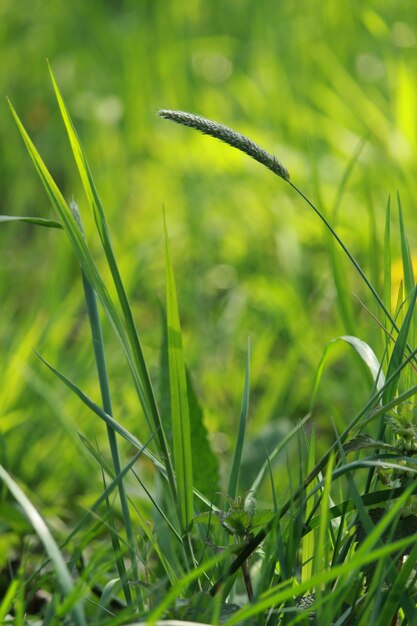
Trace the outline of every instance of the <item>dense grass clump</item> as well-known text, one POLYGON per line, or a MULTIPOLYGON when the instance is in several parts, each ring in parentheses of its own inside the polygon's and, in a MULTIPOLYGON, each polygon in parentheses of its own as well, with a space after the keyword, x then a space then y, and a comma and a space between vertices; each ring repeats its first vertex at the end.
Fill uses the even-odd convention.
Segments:
MULTIPOLYGON (((251 398, 251 365, 255 357, 249 340, 241 380, 241 408, 230 457, 219 463, 214 430, 208 430, 189 362, 182 329, 167 217, 164 212, 166 293, 160 316, 160 358, 157 366, 146 357, 131 300, 124 281, 105 212, 84 151, 63 98, 51 70, 53 88, 93 222, 85 230, 84 215, 75 201, 67 202, 11 103, 12 114, 57 218, 1 216, 3 222, 16 221, 46 227, 67 240, 80 271, 79 289, 83 296, 84 351, 89 352, 98 386, 80 384, 76 372, 65 373, 39 353, 36 379, 29 372, 28 380, 42 390, 43 380, 52 378, 54 393, 73 395, 77 409, 95 424, 93 432, 76 434, 79 448, 77 463, 85 464, 94 480, 101 479, 101 493, 71 510, 65 532, 53 518, 46 523, 41 501, 16 479, 7 466, 7 453, 0 468, 1 498, 6 536, 1 585, 0 621, 24 624, 32 613, 46 624, 102 624, 155 623, 164 619, 209 623, 310 624, 412 624, 416 622, 417 539, 416 488, 417 417, 413 401, 416 392, 415 303, 417 291, 401 204, 398 197, 399 233, 404 280, 392 305, 391 260, 391 203, 386 204, 383 252, 383 290, 363 268, 323 211, 295 184, 282 163, 245 136, 221 124, 190 113, 163 109, 159 115, 217 138, 241 150, 276 174, 322 220, 329 238, 329 250, 341 309, 349 320, 348 292, 334 244, 338 245, 365 287, 370 324, 376 323, 381 330, 380 351, 355 334, 345 334, 323 344, 308 412, 284 429, 274 446, 265 444, 260 463, 246 474, 244 459, 251 398), (362 385, 369 391, 362 404, 353 399, 342 428, 329 414, 324 446, 314 416, 323 370, 333 349, 341 343, 353 348, 362 385), (130 377, 131 398, 124 405, 117 396, 117 380, 109 372, 107 342, 119 350, 118 371, 130 377), (102 421, 105 425, 107 443, 94 435, 102 421)), ((73 435, 71 420, 62 417, 55 396, 43 391, 53 417, 61 419, 73 435)), ((287 302, 289 317, 303 314, 287 302)))

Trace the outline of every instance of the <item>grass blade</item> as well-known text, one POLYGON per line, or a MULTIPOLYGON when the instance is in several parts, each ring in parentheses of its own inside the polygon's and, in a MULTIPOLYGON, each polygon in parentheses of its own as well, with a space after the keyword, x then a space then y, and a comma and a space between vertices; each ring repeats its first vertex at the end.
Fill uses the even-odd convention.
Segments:
POLYGON ((120 274, 113 250, 108 227, 103 208, 94 182, 88 162, 64 101, 61 94, 50 66, 49 67, 50 75, 56 97, 68 136, 73 154, 88 202, 93 213, 96 225, 116 289, 125 320, 127 334, 131 347, 137 381, 139 385, 139 396, 148 422, 156 432, 161 455, 165 462, 166 466, 172 498, 176 501, 177 497, 172 467, 167 443, 155 398, 154 393, 128 299, 120 274))
POLYGON ((339 341, 343 341, 352 346, 371 373, 376 388, 379 392, 385 385, 385 377, 380 363, 371 347, 365 342, 357 337, 347 335, 343 335, 332 340, 327 344, 317 369, 311 400, 310 408, 313 408, 317 395, 319 386, 322 378, 324 367, 328 359, 330 352, 339 341))
MULTIPOLYGON (((54 566, 62 592, 66 596, 72 593, 74 589, 73 580, 61 553, 45 522, 36 509, 18 485, 6 470, 0 464, 0 477, 23 510, 33 527, 36 533, 43 544, 46 551, 54 566)), ((73 606, 72 612, 74 623, 78 626, 86 626, 84 611, 81 600, 73 606)))
POLYGON ((20 222, 32 224, 46 227, 51 228, 62 229, 62 224, 58 221, 39 217, 23 216, 18 216, 0 215, 0 223, 9 222, 20 222))
POLYGON ((397 198, 398 204, 400 231, 401 251, 404 276, 404 284, 406 297, 410 294, 415 285, 413 268, 411 256, 404 220, 400 197, 399 192, 397 198))
POLYGON ((250 341, 248 337, 247 351, 246 366, 244 388, 238 434, 233 457, 232 467, 229 479, 227 494, 234 500, 236 496, 243 448, 247 422, 249 407, 250 385, 250 341))
MULTIPOLYGON (((304 536, 301 543, 302 551, 301 580, 302 582, 310 579, 313 573, 313 569, 315 549, 315 532, 309 532, 304 536)), ((309 473, 314 469, 316 458, 316 433, 315 428, 313 428, 310 439, 307 467, 307 472, 309 473)), ((312 498, 306 498, 305 514, 307 520, 313 512, 314 502, 312 498)))
POLYGON ((156 405, 149 401, 149 377, 136 367, 141 354, 140 349, 133 352, 125 330, 117 311, 99 274, 86 243, 82 236, 77 223, 69 207, 26 131, 11 103, 8 101, 14 119, 44 187, 70 241, 79 263, 89 282, 101 300, 104 309, 122 345, 142 407, 150 429, 155 423, 159 425, 154 429, 157 434, 160 450, 165 463, 170 490, 172 497, 176 502, 176 490, 172 467, 165 438, 156 405))
MULTIPOLYGON (((82 271, 82 277, 85 297, 92 336, 97 372, 100 386, 103 408, 106 413, 113 415, 104 349, 103 337, 95 292, 82 271)), ((139 577, 136 550, 128 502, 123 480, 119 480, 118 488, 124 525, 126 532, 133 578, 138 581, 139 577)), ((106 427, 115 475, 119 475, 122 469, 115 431, 107 423, 106 427)), ((119 557, 117 561, 119 572, 127 604, 132 604, 131 595, 123 563, 119 557)), ((112 533, 112 538, 115 554, 120 554, 120 547, 116 533, 112 533)), ((134 586, 138 590, 137 595, 140 609, 144 608, 141 599, 140 586, 134 586)))
POLYGON ((193 517, 193 475, 191 445, 190 421, 185 364, 174 274, 170 254, 168 233, 164 214, 165 245, 166 253, 166 286, 168 354, 171 406, 171 413, 173 444, 174 463, 178 494, 181 527, 183 532, 187 532, 190 528, 193 517))
MULTIPOLYGON (((389 363, 387 373, 387 380, 389 380, 398 369, 403 361, 407 344, 407 340, 412 320, 417 292, 417 287, 415 287, 411 290, 410 297, 410 301, 407 312, 396 341, 389 363)), ((397 390, 400 376, 400 371, 387 385, 382 396, 382 403, 385 404, 392 400, 397 390)))
MULTIPOLYGON (((392 302, 391 266, 391 235, 390 220, 391 218, 390 197, 388 197, 385 220, 384 245, 384 299, 385 305, 388 310, 391 310, 392 302)), ((388 326, 388 319, 386 315, 385 325, 388 326)))

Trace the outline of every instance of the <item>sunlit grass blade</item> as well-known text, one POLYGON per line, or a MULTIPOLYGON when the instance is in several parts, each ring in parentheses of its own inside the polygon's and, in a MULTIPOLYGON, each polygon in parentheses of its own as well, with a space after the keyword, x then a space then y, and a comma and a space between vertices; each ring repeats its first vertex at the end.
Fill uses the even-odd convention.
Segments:
POLYGON ((234 450, 232 465, 228 484, 227 493, 233 500, 236 498, 239 476, 242 455, 249 408, 250 384, 250 341, 248 338, 245 378, 242 400, 238 434, 234 450))
POLYGON ((156 409, 156 405, 149 407, 149 391, 147 387, 149 380, 141 374, 137 366, 138 352, 133 353, 126 332, 116 309, 98 272, 86 243, 82 236, 77 223, 69 207, 22 124, 13 107, 9 101, 9 105, 18 128, 41 180, 56 212, 61 219, 65 231, 70 240, 78 261, 89 282, 96 292, 111 323, 119 338, 126 357, 145 416, 151 429, 156 422, 160 425, 155 429, 166 467, 171 492, 175 501, 175 483, 167 446, 156 409))
MULTIPOLYGON (((318 574, 327 568, 328 560, 327 556, 328 552, 329 526, 329 512, 330 492, 332 481, 332 474, 334 462, 334 455, 331 455, 327 464, 323 490, 322 489, 320 508, 320 523, 317 535, 317 541, 315 547, 313 570, 314 574, 318 574)), ((320 601, 324 590, 321 585, 315 588, 316 598, 320 601)))
MULTIPOLYGON (((92 339, 96 360, 98 375, 102 397, 104 410, 111 415, 112 411, 105 361, 103 339, 95 294, 89 283, 83 270, 81 270, 85 297, 92 335, 92 339)), ((134 549, 133 535, 128 506, 123 481, 119 481, 118 486, 122 510, 130 551, 130 558, 132 566, 133 577, 138 580, 138 571, 136 553, 134 549)), ((108 436, 115 474, 120 474, 121 467, 115 432, 107 425, 108 436)), ((117 558, 120 578, 123 582, 123 587, 127 603, 131 604, 131 596, 130 589, 127 583, 125 567, 121 559, 117 558)), ((62 223, 38 218, 17 218, 17 221, 24 221, 36 225, 56 227, 62 229, 62 223)), ((77 205, 72 202, 70 208, 83 236, 84 234, 77 205)), ((120 547, 116 534, 112 532, 112 540, 114 544, 115 554, 120 554, 120 547)))
MULTIPOLYGON (((83 270, 81 270, 85 298, 91 331, 97 371, 104 411, 109 415, 113 415, 109 382, 108 380, 103 337, 96 296, 83 270)), ((134 536, 126 493, 123 480, 118 483, 119 495, 128 544, 133 578, 138 581, 139 575, 134 536)), ((107 432, 115 475, 119 475, 121 471, 121 464, 116 435, 113 429, 107 424, 107 432)), ((126 573, 122 559, 118 557, 117 561, 126 601, 131 605, 131 593, 126 577, 126 573)), ((82 233, 84 235, 81 219, 77 205, 72 202, 71 208, 82 233)), ((120 555, 120 547, 116 534, 112 533, 115 553, 120 555)), ((143 610, 143 603, 141 599, 140 589, 137 585, 139 608, 143 610)))
MULTIPOLYGON (((190 423, 190 430, 194 488, 202 492, 209 498, 220 491, 219 480, 219 466, 218 457, 211 448, 208 431, 204 421, 204 413, 195 390, 192 375, 186 366, 186 378, 190 423)), ((166 312, 162 311, 162 339, 160 352, 159 375, 159 402, 161 417, 170 447, 172 445, 172 427, 170 401, 170 385, 168 355, 168 342, 166 312)))
POLYGON ((164 214, 166 262, 166 288, 167 322, 168 354, 171 406, 171 414, 173 441, 174 464, 178 495, 178 502, 182 531, 187 532, 192 524, 193 514, 193 475, 191 445, 190 420, 187 389, 186 372, 175 282, 174 274, 170 254, 169 241, 166 223, 164 214))
MULTIPOLYGON (((386 308, 391 312, 392 302, 392 292, 391 269, 391 204, 390 197, 388 197, 385 219, 384 242, 384 249, 383 253, 384 259, 384 300, 386 308)), ((388 319, 386 315, 385 325, 388 327, 388 319)))
MULTIPOLYGON (((72 594, 74 587, 73 580, 62 555, 59 548, 40 514, 8 472, 0 464, 0 477, 14 497, 26 515, 43 545, 55 569, 60 587, 65 596, 72 594)), ((77 601, 72 608, 72 612, 74 623, 78 626, 86 626, 83 606, 81 601, 77 601)))
MULTIPOLYGON (((387 381, 395 371, 396 372, 403 361, 412 320, 417 294, 417 287, 415 287, 410 291, 408 309, 399 333, 389 362, 387 373, 387 381)), ((386 387, 383 394, 382 399, 383 404, 385 404, 393 398, 398 387, 399 381, 399 373, 386 387)))
MULTIPOLYGON (((310 579, 313 573, 314 558, 315 550, 315 532, 310 532, 304 536, 301 543, 302 551, 301 581, 305 581, 310 579)), ((313 428, 310 439, 307 466, 307 472, 310 473, 314 468, 316 461, 316 438, 315 429, 313 428)), ((312 498, 307 500, 305 507, 305 517, 308 519, 313 510, 314 503, 312 498)))
POLYGON ((86 196, 90 205, 116 289, 125 320, 127 334, 131 347, 135 367, 140 383, 139 395, 144 408, 145 414, 157 434, 157 440, 159 444, 160 453, 166 464, 172 498, 176 500, 176 493, 170 456, 151 381, 147 368, 141 345, 126 292, 123 284, 115 257, 108 227, 101 201, 94 182, 88 162, 64 101, 61 94, 50 66, 49 67, 51 79, 63 121, 65 125, 73 154, 86 196))
POLYGON ((402 259, 404 278, 404 284, 406 297, 410 294, 415 285, 413 268, 409 244, 405 226, 403 213, 401 203, 400 196, 399 193, 397 197, 398 205, 400 232, 400 236, 402 259))
POLYGON ((146 408, 146 404, 142 389, 142 384, 136 372, 130 347, 126 337, 125 331, 112 301, 95 265, 90 252, 70 208, 66 202, 21 122, 11 103, 8 103, 20 133, 54 209, 62 221, 62 225, 70 241, 78 261, 88 280, 98 295, 109 318, 120 340, 128 361, 136 385, 143 400, 145 415, 149 417, 146 408))

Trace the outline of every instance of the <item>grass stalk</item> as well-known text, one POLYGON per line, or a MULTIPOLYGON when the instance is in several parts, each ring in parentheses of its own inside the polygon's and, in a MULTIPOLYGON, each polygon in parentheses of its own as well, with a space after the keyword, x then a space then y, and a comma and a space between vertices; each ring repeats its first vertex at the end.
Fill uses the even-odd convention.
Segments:
MULTIPOLYGON (((81 267, 83 287, 90 327, 103 408, 106 413, 113 417, 110 387, 108 379, 103 336, 98 308, 96 295, 81 267)), ((137 558, 128 501, 123 480, 120 480, 117 485, 128 546, 132 572, 135 582, 139 580, 139 574, 137 558)), ((120 544, 116 533, 112 531, 111 536, 115 555, 119 555, 116 560, 125 597, 127 603, 131 605, 132 601, 125 565, 122 557, 120 544)), ((108 423, 106 425, 109 444, 113 465, 114 473, 117 477, 121 473, 122 467, 115 430, 108 423)), ((84 231, 79 210, 75 202, 72 202, 70 206, 81 233, 85 237, 84 231)), ((138 608, 143 611, 144 607, 143 600, 139 585, 134 585, 137 591, 138 608)))
MULTIPOLYGON (((103 408, 106 413, 112 416, 113 412, 105 358, 103 337, 95 294, 83 271, 82 278, 92 337, 103 408)), ((119 480, 118 489, 123 519, 128 545, 133 577, 135 582, 139 581, 139 574, 134 535, 131 520, 128 501, 123 480, 119 480)), ((111 426, 107 423, 106 427, 115 476, 119 475, 122 470, 116 435, 111 426)), ((120 567, 119 573, 127 603, 131 605, 131 595, 125 567, 122 559, 117 559, 120 567)), ((142 596, 139 585, 136 585, 139 611, 144 609, 142 596)), ((112 539, 114 546, 115 554, 120 554, 120 546, 116 535, 112 533, 112 539)))

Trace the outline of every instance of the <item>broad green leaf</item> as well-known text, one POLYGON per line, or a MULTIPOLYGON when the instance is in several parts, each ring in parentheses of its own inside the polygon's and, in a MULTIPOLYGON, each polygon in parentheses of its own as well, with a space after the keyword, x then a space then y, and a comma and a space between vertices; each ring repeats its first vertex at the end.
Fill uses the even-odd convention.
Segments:
POLYGON ((181 527, 184 533, 189 530, 193 520, 193 470, 192 463, 190 417, 185 364, 174 274, 171 261, 167 228, 165 218, 164 220, 166 255, 166 288, 168 355, 170 388, 172 433, 173 441, 174 464, 178 496, 181 527))
POLYGON ((187 368, 186 374, 188 401, 190 418, 190 426, 192 457, 193 473, 194 486, 211 500, 215 495, 219 490, 219 469, 218 460, 211 447, 208 438, 208 432, 204 423, 204 417, 202 408, 195 392, 191 376, 187 368))
MULTIPOLYGON (((62 593, 67 596, 73 592, 74 588, 74 584, 70 573, 63 557, 58 547, 45 522, 37 510, 27 497, 19 486, 7 471, 0 464, 0 477, 23 510, 43 545, 55 569, 62 593)), ((74 623, 80 626, 86 626, 83 606, 81 600, 73 606, 72 612, 74 623)))
MULTIPOLYGON (((216 500, 216 495, 219 490, 219 470, 217 457, 212 450, 208 438, 208 432, 205 426, 203 411, 196 394, 189 370, 186 368, 187 390, 190 418, 191 443, 194 486, 209 498, 216 500)), ((161 412, 161 417, 168 441, 172 446, 172 429, 170 416, 171 412, 169 399, 170 397, 168 355, 168 341, 166 319, 164 311, 162 315, 163 320, 162 331, 163 338, 160 353, 159 379, 160 381, 159 392, 161 412)))

